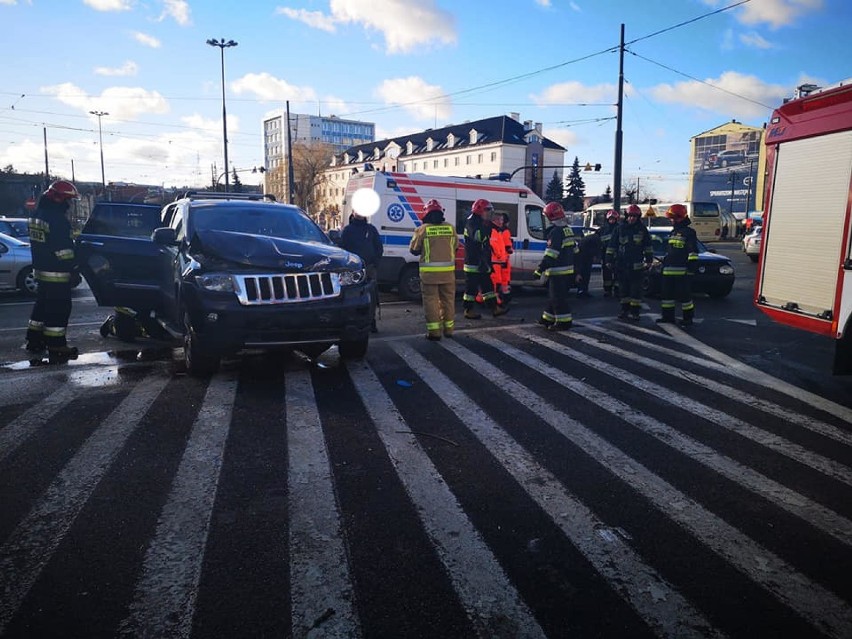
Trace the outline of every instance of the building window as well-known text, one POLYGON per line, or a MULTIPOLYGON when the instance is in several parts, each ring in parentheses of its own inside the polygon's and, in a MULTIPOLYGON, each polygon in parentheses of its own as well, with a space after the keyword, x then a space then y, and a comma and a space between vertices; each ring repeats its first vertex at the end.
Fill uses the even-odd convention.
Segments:
POLYGON ((470 165, 471 163, 472 157, 471 155, 467 155, 466 158, 466 165, 470 165))
POLYGON ((448 167, 448 158, 444 158, 443 161, 443 165, 445 168, 448 167))
POLYGON ((454 164, 455 166, 459 166, 460 162, 460 159, 457 155, 454 159, 454 164))
POLYGON ((438 160, 436 159, 434 160, 433 161, 433 168, 438 168, 439 164, 438 160))
POLYGON ((492 151, 490 155, 490 158, 491 162, 495 162, 496 161, 497 153, 493 151, 492 151))
POLYGON ((480 164, 483 162, 483 154, 479 153, 477 157, 477 163, 480 164))

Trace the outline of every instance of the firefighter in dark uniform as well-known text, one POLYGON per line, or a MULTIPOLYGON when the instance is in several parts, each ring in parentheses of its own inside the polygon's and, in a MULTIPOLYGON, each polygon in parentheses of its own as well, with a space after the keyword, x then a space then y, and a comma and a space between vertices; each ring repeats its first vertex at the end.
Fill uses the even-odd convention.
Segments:
POLYGON ((77 189, 71 182, 60 180, 51 184, 40 198, 36 210, 28 222, 34 273, 38 283, 37 298, 28 324, 26 349, 31 356, 41 358, 46 352, 51 362, 63 362, 77 357, 77 348, 67 346, 66 332, 72 306, 71 289, 79 283, 79 274, 75 258, 71 224, 67 216, 71 200, 80 197, 77 189))
POLYGON ((619 224, 619 213, 611 208, 606 215, 606 220, 604 224, 596 229, 595 233, 600 237, 600 253, 602 282, 605 297, 612 297, 615 277, 612 266, 606 259, 606 253, 612 236, 619 224))
POLYGON ((509 308, 497 306, 497 297, 492 284, 490 274, 492 270, 490 241, 491 230, 490 216, 494 208, 487 199, 477 199, 473 204, 470 214, 467 218, 464 231, 464 254, 465 291, 463 297, 464 317, 468 319, 481 319, 481 314, 476 310, 477 294, 481 294, 482 302, 490 309, 495 317, 506 313, 509 308))
POLYGON ((650 265, 653 260, 652 240, 646 227, 640 222, 641 210, 637 205, 631 204, 627 211, 626 221, 617 227, 613 233, 607 250, 606 259, 614 270, 618 283, 621 306, 621 310, 618 316, 619 319, 639 320, 642 300, 642 281, 645 271, 645 267, 650 265))
POLYGON ((437 200, 431 199, 423 207, 422 225, 415 230, 409 248, 411 253, 420 257, 419 266, 423 305, 427 328, 426 338, 433 341, 441 340, 442 335, 452 339, 454 330, 456 281, 455 274, 455 257, 458 244, 458 238, 455 228, 444 220, 444 208, 437 200))
POLYGON ((656 321, 660 323, 674 323, 677 302, 681 304, 682 318, 679 323, 683 327, 692 326, 694 314, 694 305, 691 294, 691 277, 694 273, 698 263, 698 249, 696 232, 691 228, 687 210, 683 204, 673 204, 665 214, 673 221, 673 229, 667 240, 667 248, 662 267, 661 316, 656 321))
POLYGON ((572 230, 568 224, 562 205, 557 202, 549 202, 544 209, 544 214, 551 223, 546 232, 546 249, 542 260, 534 273, 538 279, 544 274, 548 277, 549 302, 538 322, 550 330, 559 331, 571 329, 573 319, 568 297, 575 280, 574 261, 579 250, 577 242, 572 230))

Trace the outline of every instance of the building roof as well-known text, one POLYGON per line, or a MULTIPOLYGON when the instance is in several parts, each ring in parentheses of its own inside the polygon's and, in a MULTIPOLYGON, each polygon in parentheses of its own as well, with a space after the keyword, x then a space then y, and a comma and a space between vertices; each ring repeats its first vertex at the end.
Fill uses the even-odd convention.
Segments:
POLYGON ((537 133, 544 148, 565 151, 564 147, 543 136, 538 128, 530 128, 512 117, 504 115, 452 125, 437 129, 429 129, 419 132, 384 140, 379 140, 351 147, 336 156, 337 166, 347 164, 343 155, 348 154, 350 163, 356 163, 359 151, 363 154, 364 158, 377 159, 372 157, 374 150, 378 147, 383 155, 388 147, 394 146, 399 148, 399 157, 457 149, 469 148, 498 143, 513 145, 526 145, 528 136, 537 133), (473 129, 477 132, 476 142, 472 142, 470 134, 473 129), (432 148, 428 149, 429 138, 434 142, 432 148), (450 135, 455 141, 450 145, 450 135), (407 150, 410 141, 411 153, 407 150))

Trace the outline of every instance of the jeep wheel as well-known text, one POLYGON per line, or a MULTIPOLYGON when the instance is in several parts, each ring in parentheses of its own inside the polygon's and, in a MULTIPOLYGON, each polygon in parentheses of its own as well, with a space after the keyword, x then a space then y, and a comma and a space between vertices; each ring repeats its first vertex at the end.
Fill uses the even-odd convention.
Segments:
POLYGON ((220 358, 203 352, 198 338, 191 324, 188 314, 184 314, 184 321, 185 328, 184 337, 184 362, 187 374, 193 377, 208 377, 215 373, 219 366, 220 358))
POLYGON ((401 298, 410 301, 416 301, 421 299, 421 286, 419 274, 419 268, 417 264, 412 264, 405 267, 401 272, 398 285, 398 291, 401 298))
POLYGON ((354 341, 343 341, 337 346, 342 359, 358 359, 363 358, 366 354, 368 346, 369 338, 367 337, 354 341))

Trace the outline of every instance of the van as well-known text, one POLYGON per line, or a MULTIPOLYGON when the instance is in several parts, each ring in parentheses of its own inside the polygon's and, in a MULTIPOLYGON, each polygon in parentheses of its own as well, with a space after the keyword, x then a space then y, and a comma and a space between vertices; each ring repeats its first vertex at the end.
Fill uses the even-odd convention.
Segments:
MULTIPOLYGON (((381 205, 370 221, 378 229, 384 248, 384 254, 378 268, 379 286, 395 287, 403 299, 420 299, 419 260, 408 249, 413 233, 421 224, 420 215, 423 205, 430 199, 437 199, 445 209, 445 219, 457 229, 461 246, 465 223, 474 202, 481 198, 489 200, 494 208, 494 213, 508 214, 514 252, 511 257, 512 285, 541 285, 543 281, 533 276, 545 249, 546 218, 543 213, 544 203, 535 193, 523 184, 496 179, 438 176, 416 173, 367 171, 351 175, 346 187, 342 213, 343 225, 347 225, 352 209, 352 195, 361 188, 372 188, 379 196, 381 205)), ((457 257, 457 275, 461 278, 462 252, 457 257)))
MULTIPOLYGON (((583 219, 583 226, 593 228, 597 228, 604 225, 606 220, 606 213, 614 208, 612 203, 600 203, 592 205, 584 212, 583 219)), ((642 212, 642 222, 650 228, 655 227, 671 227, 671 221, 660 213, 658 204, 637 204, 642 212)), ((621 215, 625 216, 629 204, 623 204, 621 207, 621 215)))

